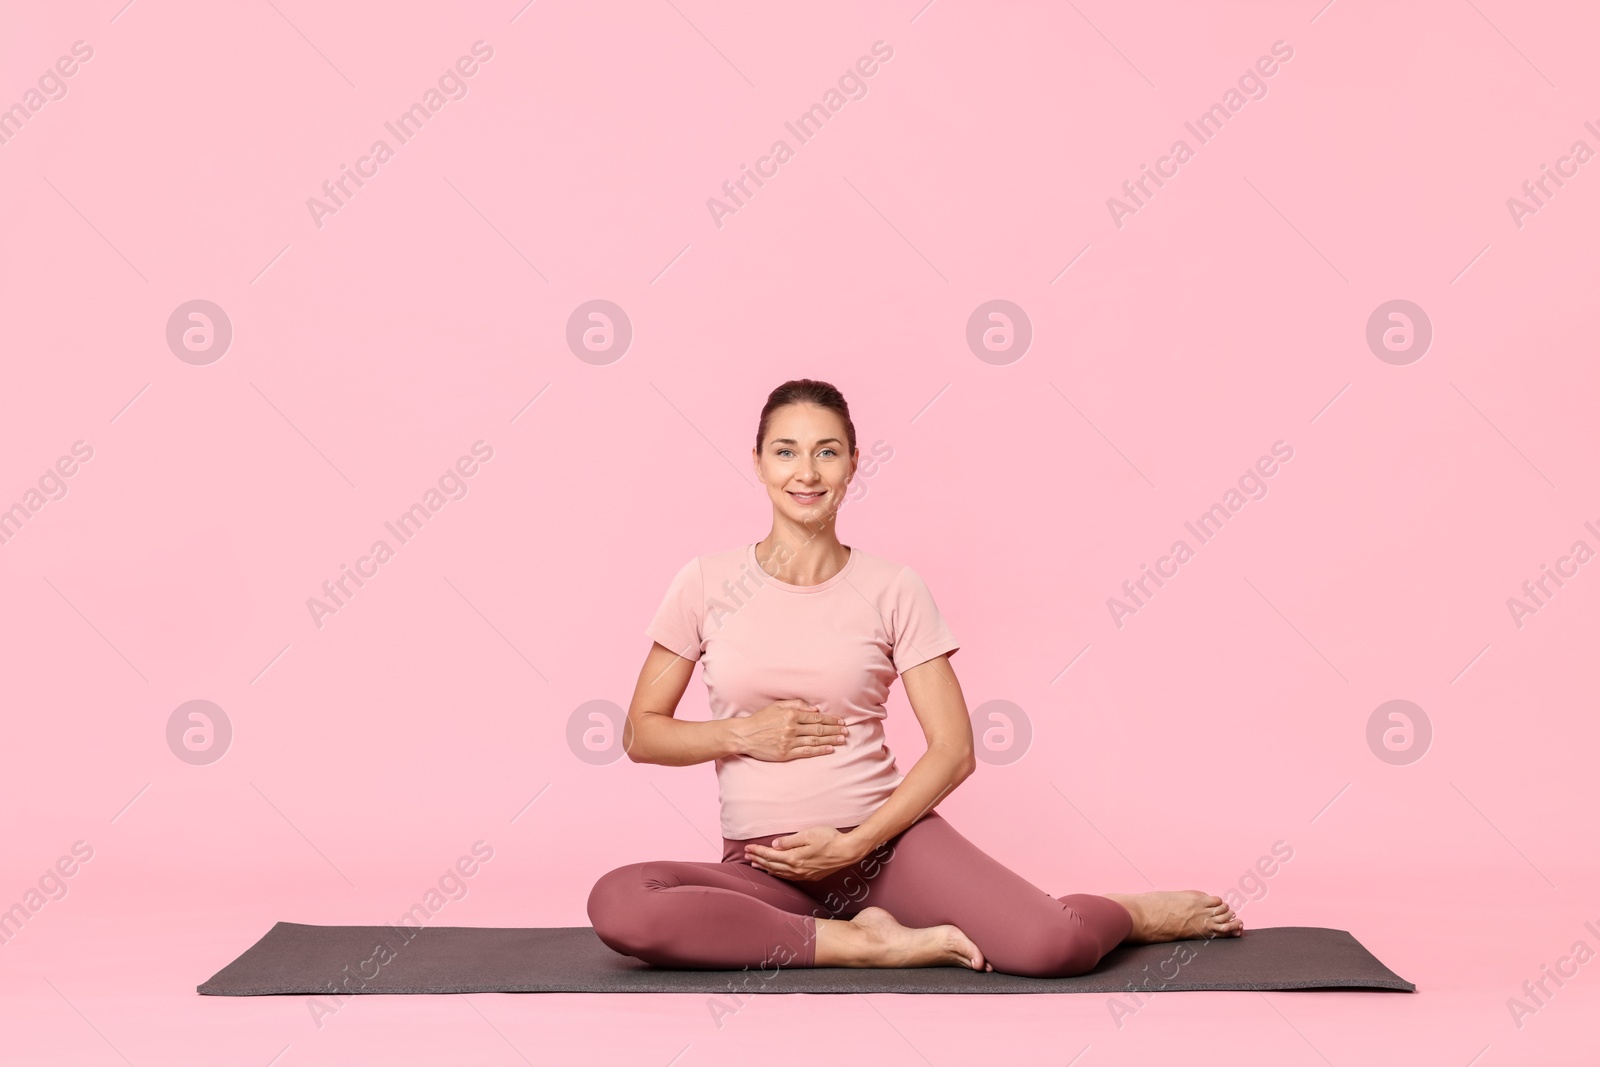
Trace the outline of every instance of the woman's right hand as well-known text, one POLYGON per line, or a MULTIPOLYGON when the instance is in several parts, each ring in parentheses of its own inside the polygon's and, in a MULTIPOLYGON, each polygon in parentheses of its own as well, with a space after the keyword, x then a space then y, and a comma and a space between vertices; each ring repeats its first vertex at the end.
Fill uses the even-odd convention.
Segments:
POLYGON ((845 744, 845 726, 842 717, 821 713, 816 706, 800 699, 783 699, 775 702, 749 715, 729 720, 738 734, 740 753, 765 761, 782 761, 829 754, 834 746, 845 744))

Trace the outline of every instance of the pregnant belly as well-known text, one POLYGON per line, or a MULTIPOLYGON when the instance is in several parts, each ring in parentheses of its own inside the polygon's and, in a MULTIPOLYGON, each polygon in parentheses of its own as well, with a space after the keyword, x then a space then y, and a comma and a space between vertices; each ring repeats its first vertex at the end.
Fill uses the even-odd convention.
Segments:
POLYGON ((716 764, 722 804, 748 819, 830 820, 845 815, 858 815, 863 818, 889 795, 902 779, 895 762, 880 736, 860 743, 849 742, 826 754, 777 762, 741 755, 724 758, 716 764))

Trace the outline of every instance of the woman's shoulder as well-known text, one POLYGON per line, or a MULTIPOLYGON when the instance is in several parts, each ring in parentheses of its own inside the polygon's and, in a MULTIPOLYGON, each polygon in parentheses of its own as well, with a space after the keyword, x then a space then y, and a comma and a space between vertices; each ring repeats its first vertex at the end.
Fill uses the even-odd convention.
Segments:
POLYGON ((688 556, 679 556, 680 566, 686 566, 696 563, 718 562, 726 560, 742 558, 744 553, 749 549, 747 545, 730 548, 713 549, 688 556))
POLYGON ((861 562, 892 574, 897 574, 901 571, 911 571, 915 573, 914 565, 898 559, 887 557, 869 549, 859 549, 859 547, 851 547, 851 552, 861 552, 861 562))
POLYGON ((910 564, 852 546, 852 554, 859 557, 856 562, 854 572, 860 579, 868 580, 885 587, 922 584, 922 577, 918 570, 910 564))
POLYGON ((712 549, 686 558, 680 557, 676 576, 679 581, 691 576, 702 577, 708 586, 718 584, 726 577, 744 567, 749 549, 748 545, 729 548, 712 549))

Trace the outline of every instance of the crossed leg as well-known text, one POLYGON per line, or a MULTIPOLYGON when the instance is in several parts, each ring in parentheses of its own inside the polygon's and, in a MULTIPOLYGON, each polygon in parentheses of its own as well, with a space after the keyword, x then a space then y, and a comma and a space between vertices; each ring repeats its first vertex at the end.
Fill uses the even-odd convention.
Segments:
MULTIPOLYGON (((1134 930, 1129 907, 1103 896, 1082 893, 1055 898, 999 863, 957 832, 938 812, 930 812, 905 831, 857 863, 816 881, 789 881, 751 867, 742 854, 746 841, 725 841, 724 862, 650 861, 623 866, 603 875, 589 895, 588 913, 600 939, 614 950, 662 967, 724 969, 777 964, 808 967, 817 965, 818 920, 858 919, 855 929, 884 931, 882 908, 892 924, 920 930, 953 925, 976 945, 993 969, 1019 975, 1057 977, 1085 973, 1134 930)), ((849 937, 837 937, 831 928, 822 965, 872 965, 850 962, 849 937)), ((781 833, 751 840, 767 845, 781 833)))
POLYGON ((883 921, 868 909, 881 908, 896 922, 910 928, 956 927, 978 947, 985 963, 1000 972, 1035 977, 1061 977, 1085 973, 1132 932, 1132 920, 1128 908, 1103 896, 1076 893, 1055 898, 982 851, 935 811, 927 814, 877 852, 857 864, 815 882, 797 883, 831 907, 846 899, 839 913, 857 915, 857 920, 883 921))
POLYGON ((611 870, 597 881, 588 898, 587 911, 601 941, 614 950, 660 967, 688 969, 731 969, 775 963, 812 967, 815 947, 814 917, 827 914, 815 900, 792 883, 744 864, 664 860, 631 864, 611 870))

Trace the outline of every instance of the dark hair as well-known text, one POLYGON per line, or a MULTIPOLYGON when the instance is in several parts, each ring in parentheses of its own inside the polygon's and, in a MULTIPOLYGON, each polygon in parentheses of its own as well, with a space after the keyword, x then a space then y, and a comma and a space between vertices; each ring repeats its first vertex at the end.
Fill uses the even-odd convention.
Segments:
POLYGON ((758 427, 756 446, 759 455, 768 429, 771 415, 780 408, 797 403, 813 404, 836 412, 844 422, 848 441, 847 455, 856 451, 856 432, 849 414, 848 405, 840 391, 830 383, 809 379, 796 379, 785 382, 771 392, 762 410, 758 427))

